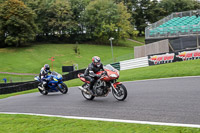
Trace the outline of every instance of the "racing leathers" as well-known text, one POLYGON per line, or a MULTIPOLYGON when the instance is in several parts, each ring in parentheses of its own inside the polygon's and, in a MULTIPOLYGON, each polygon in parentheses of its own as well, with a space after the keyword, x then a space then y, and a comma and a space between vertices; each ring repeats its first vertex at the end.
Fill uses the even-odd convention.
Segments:
POLYGON ((51 75, 51 71, 49 70, 44 69, 44 67, 42 67, 40 72, 39 77, 41 81, 42 87, 45 89, 47 85, 48 81, 47 78, 49 72, 51 75))
POLYGON ((102 70, 103 72, 104 70, 102 63, 99 67, 95 66, 92 62, 91 64, 89 64, 87 69, 85 70, 84 75, 86 80, 90 82, 90 86, 89 87, 93 94, 94 94, 93 86, 96 81, 95 77, 96 78, 100 78, 100 75, 97 75, 96 73, 102 70))

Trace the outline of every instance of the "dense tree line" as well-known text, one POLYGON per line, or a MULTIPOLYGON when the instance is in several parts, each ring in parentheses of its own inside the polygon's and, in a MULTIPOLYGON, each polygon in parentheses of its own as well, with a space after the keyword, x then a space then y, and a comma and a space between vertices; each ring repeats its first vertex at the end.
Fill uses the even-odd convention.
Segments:
POLYGON ((138 30, 141 36, 144 32, 145 28, 149 23, 153 23, 170 14, 173 12, 177 12, 191 10, 195 10, 200 8, 200 3, 196 0, 162 0, 159 2, 156 0, 0 0, 0 47, 5 47, 11 45, 17 47, 28 42, 35 41, 44 41, 67 42, 74 43, 79 42, 90 41, 94 43, 109 43, 108 40, 110 37, 114 37, 116 42, 120 39, 128 38, 130 36, 134 36, 134 30, 138 30))

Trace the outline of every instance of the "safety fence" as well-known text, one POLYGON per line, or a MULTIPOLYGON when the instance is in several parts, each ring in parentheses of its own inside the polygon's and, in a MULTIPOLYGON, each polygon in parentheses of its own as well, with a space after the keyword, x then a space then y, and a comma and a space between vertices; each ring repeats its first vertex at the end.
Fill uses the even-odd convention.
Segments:
MULTIPOLYGON (((30 81, 28 82, 9 83, 4 83, 0 84, 0 95, 3 94, 7 94, 17 92, 28 90, 30 90, 36 88, 37 88, 38 84, 38 82, 36 81, 30 81)), ((63 75, 63 81, 66 81, 71 80, 77 78, 78 78, 78 73, 82 73, 86 70, 85 69, 81 69, 76 71, 70 72, 67 74, 63 75)))
POLYGON ((37 88, 38 82, 34 81, 29 81, 31 82, 24 82, 19 84, 6 86, 5 87, 1 87, 0 90, 0 94, 7 94, 17 92, 29 90, 36 88, 37 88))
POLYGON ((125 70, 132 69, 136 68, 149 66, 148 63, 148 58, 147 57, 144 57, 140 58, 134 59, 122 61, 120 61, 119 65, 120 63, 120 70, 125 70))
MULTIPOLYGON (((5 87, 18 85, 26 83, 29 83, 27 82, 18 82, 14 83, 0 83, 0 88, 5 87)), ((32 82, 31 80, 30 82, 32 82)), ((33 79, 33 78, 32 77, 32 79, 33 79)))

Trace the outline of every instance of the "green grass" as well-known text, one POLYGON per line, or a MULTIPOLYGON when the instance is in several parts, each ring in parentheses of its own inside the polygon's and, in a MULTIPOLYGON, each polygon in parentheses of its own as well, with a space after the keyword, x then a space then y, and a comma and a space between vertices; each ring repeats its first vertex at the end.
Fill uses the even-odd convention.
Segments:
MULTIPOLYGON (((38 45, 33 45, 28 47, 14 48, 1 48, 0 51, 0 63, 1 61, 0 70, 2 72, 7 72, 28 73, 39 73, 42 66, 47 63, 51 65, 51 61, 48 59, 51 57, 55 57, 54 66, 53 65, 54 70, 60 73, 62 71, 61 68, 62 65, 67 66, 75 64, 78 64, 79 68, 86 68, 89 63, 91 63, 91 58, 96 55, 100 56, 103 63, 105 62, 109 63, 113 63, 111 62, 106 62, 112 58, 111 50, 110 46, 101 45, 97 45, 79 44, 78 47, 80 50, 80 55, 76 54, 73 49, 75 45, 73 44, 40 44, 38 45)), ((114 55, 115 59, 118 57, 128 54, 133 54, 134 51, 133 48, 117 46, 113 46, 114 55)), ((126 59, 130 59, 134 57, 132 56, 127 56, 126 59)), ((114 60, 117 62, 119 60, 114 60)))
POLYGON ((138 41, 144 43, 145 43, 145 37, 143 36, 141 37, 136 37, 132 39, 138 41))
POLYGON ((200 60, 193 60, 189 61, 185 61, 173 63, 157 65, 146 67, 133 69, 121 71, 119 80, 122 81, 132 81, 136 80, 153 79, 161 78, 176 77, 191 76, 195 76, 200 75, 200 60))
POLYGON ((2 79, 6 78, 7 79, 7 83, 10 83, 11 81, 14 82, 20 82, 33 81, 34 79, 34 75, 19 75, 5 74, 0 74, 0 83, 4 83, 4 80, 2 79))
POLYGON ((0 132, 5 133, 45 133, 95 133, 147 133, 196 133, 200 132, 200 128, 196 128, 178 127, 166 126, 146 125, 136 124, 126 123, 112 122, 94 121, 84 120, 68 119, 64 118, 46 117, 39 116, 17 115, 13 115, 1 114, 0 117, 0 132))

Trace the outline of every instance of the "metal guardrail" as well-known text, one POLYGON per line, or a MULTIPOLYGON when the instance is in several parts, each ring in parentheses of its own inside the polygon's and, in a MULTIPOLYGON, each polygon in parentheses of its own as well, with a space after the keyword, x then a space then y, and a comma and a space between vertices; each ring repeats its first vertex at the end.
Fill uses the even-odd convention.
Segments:
POLYGON ((145 67, 149 66, 148 61, 148 57, 147 56, 145 57, 134 59, 122 61, 120 61, 120 70, 125 70, 137 68, 141 67, 145 67))

